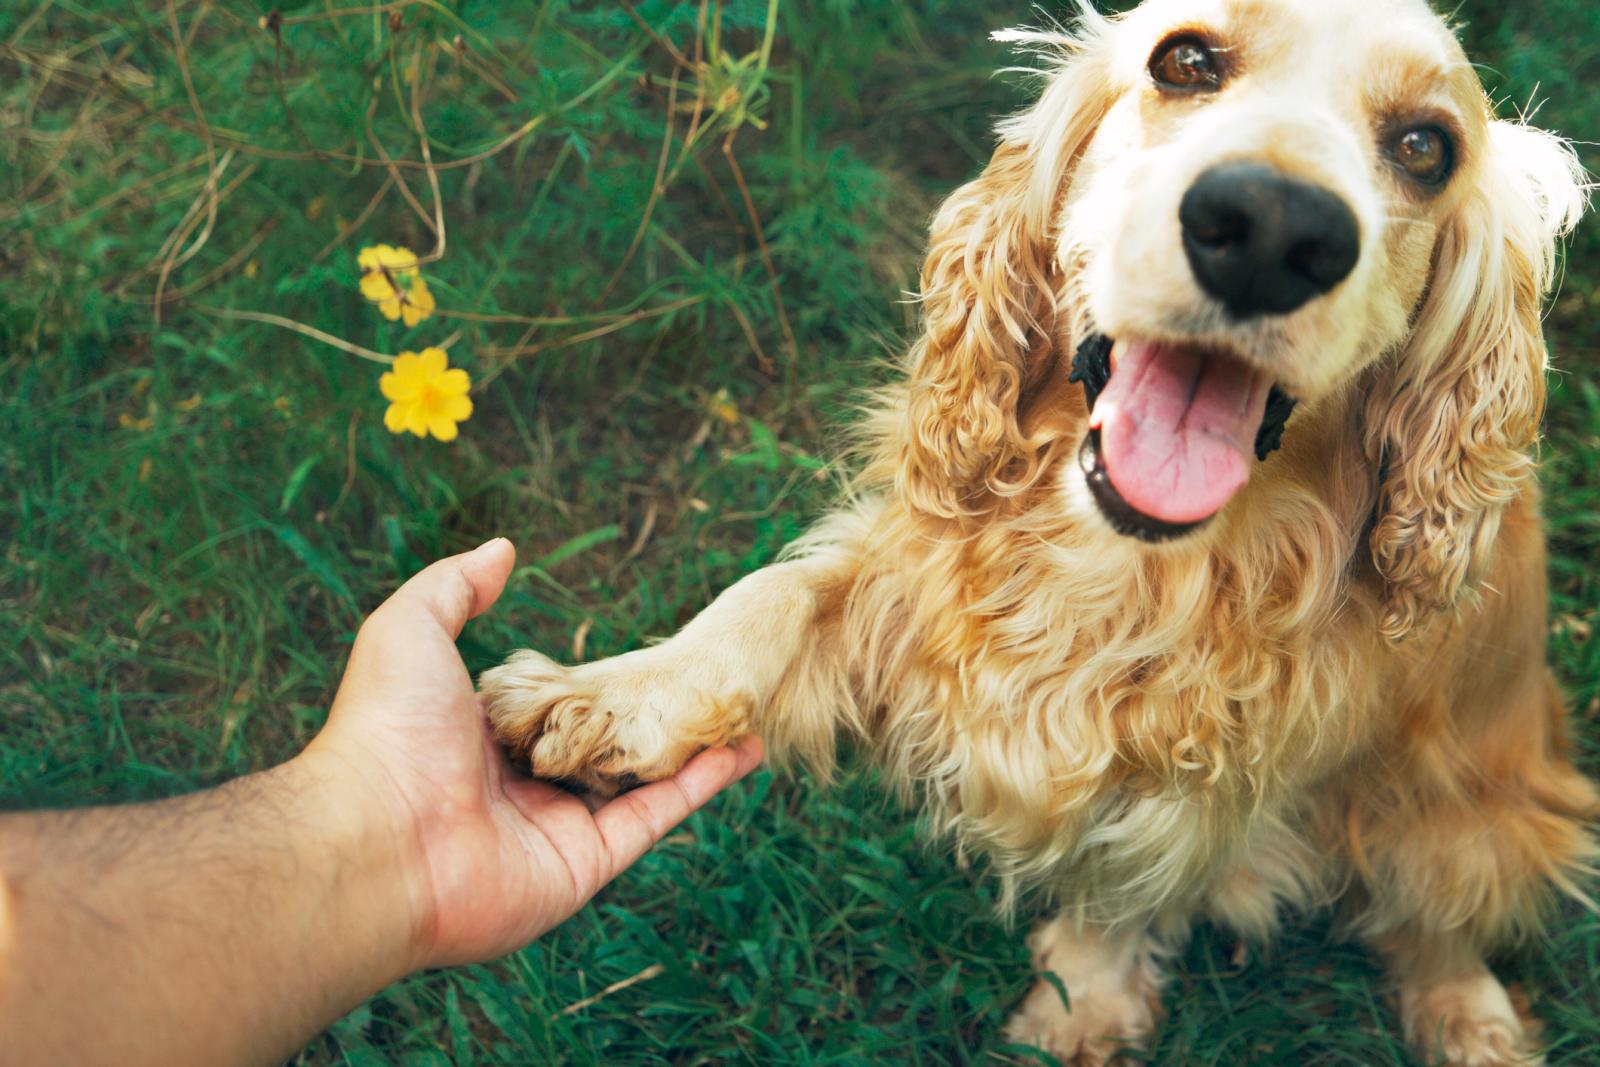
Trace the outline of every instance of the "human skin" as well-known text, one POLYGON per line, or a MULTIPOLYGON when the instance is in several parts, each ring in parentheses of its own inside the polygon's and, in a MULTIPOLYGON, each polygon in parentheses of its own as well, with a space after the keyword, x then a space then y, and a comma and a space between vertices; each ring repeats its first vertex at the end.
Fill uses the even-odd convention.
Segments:
POLYGON ((281 1062, 319 1030, 387 984, 419 969, 490 959, 519 948, 563 921, 693 810, 760 762, 757 739, 705 752, 676 774, 596 807, 552 785, 518 776, 495 745, 454 642, 466 621, 494 604, 515 562, 511 543, 498 539, 422 570, 374 612, 360 629, 326 726, 305 751, 281 766, 199 793, 157 803, 0 817, 0 1045, 7 1063, 232 1064, 281 1062))

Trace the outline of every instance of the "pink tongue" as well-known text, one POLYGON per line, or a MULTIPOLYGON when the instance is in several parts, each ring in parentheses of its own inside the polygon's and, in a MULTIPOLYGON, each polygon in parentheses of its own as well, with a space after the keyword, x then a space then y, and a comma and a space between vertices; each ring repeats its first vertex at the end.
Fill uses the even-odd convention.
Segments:
POLYGON ((1129 505, 1151 518, 1174 524, 1196 523, 1217 513, 1247 480, 1271 382, 1242 363, 1175 346, 1137 342, 1121 346, 1109 382, 1095 404, 1089 425, 1101 429, 1101 452, 1111 484, 1129 505))

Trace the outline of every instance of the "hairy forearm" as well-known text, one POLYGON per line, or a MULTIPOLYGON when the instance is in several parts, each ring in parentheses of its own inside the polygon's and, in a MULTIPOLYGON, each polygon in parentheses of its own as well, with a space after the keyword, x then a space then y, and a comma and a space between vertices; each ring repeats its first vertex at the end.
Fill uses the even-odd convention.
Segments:
POLYGON ((154 804, 0 818, 0 1042, 17 1063, 276 1063, 341 1013, 415 966, 417 893, 405 840, 389 821, 376 818, 361 783, 332 760, 313 752, 279 768, 194 795, 154 804))

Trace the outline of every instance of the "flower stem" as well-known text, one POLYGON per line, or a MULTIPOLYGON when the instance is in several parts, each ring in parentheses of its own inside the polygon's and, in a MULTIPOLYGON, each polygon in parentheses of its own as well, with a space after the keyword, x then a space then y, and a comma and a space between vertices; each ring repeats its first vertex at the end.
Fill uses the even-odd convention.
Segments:
POLYGON ((298 321, 267 313, 210 307, 205 305, 193 305, 194 309, 202 313, 222 318, 259 322, 292 330, 341 350, 357 357, 385 365, 392 365, 396 358, 354 344, 298 321))

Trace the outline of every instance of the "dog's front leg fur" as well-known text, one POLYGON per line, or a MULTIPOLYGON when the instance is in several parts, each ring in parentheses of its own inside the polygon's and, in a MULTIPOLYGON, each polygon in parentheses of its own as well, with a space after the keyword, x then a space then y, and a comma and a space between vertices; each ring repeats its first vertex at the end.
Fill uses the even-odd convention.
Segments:
MULTIPOLYGON (((568 668, 531 649, 519 652, 480 679, 485 707, 498 739, 538 777, 568 781, 602 793, 669 776, 702 749, 728 743, 751 732, 766 734, 767 714, 781 690, 805 683, 790 678, 827 655, 829 602, 841 579, 841 560, 810 558, 775 564, 741 579, 668 641, 609 659, 568 668)), ((831 743, 833 712, 813 702, 798 721, 780 725, 779 744, 791 747, 831 743)))

